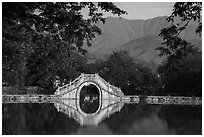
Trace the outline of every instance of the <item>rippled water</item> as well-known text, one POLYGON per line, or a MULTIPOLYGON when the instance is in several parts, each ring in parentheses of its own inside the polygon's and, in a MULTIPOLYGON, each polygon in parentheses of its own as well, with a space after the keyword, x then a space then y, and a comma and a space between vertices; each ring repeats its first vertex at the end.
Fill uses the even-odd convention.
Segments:
POLYGON ((147 134, 168 134, 166 135, 175 134, 202 134, 202 106, 194 106, 172 105, 151 105, 129 104, 124 105, 120 112, 116 112, 109 117, 100 122, 98 126, 82 126, 76 121, 65 114, 57 111, 53 104, 2 104, 3 113, 2 118, 3 119, 2 132, 4 134, 67 134, 110 134, 140 134, 138 135, 147 134))

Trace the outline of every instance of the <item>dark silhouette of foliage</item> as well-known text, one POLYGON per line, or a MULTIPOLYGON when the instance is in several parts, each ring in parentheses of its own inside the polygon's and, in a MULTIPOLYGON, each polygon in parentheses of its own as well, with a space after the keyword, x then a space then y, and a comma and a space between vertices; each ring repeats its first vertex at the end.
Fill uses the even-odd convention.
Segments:
POLYGON ((54 38, 58 39, 65 42, 69 44, 75 44, 78 50, 82 50, 83 41, 86 40, 88 45, 90 45, 90 40, 94 37, 96 33, 99 34, 101 33, 100 29, 93 23, 100 21, 105 21, 103 14, 98 12, 99 7, 103 11, 107 12, 111 12, 118 15, 125 14, 126 12, 118 8, 112 3, 104 3, 98 2, 100 3, 85 2, 77 3, 79 2, 61 3, 55 2, 43 3, 21 3, 15 2, 17 3, 3 3, 2 9, 3 13, 3 27, 6 26, 15 25, 14 27, 22 30, 24 29, 26 33, 32 33, 45 36, 45 35, 54 36, 54 38), (89 11, 88 16, 90 18, 84 19, 81 10, 88 7, 89 11))
POLYGON ((160 35, 164 41, 162 46, 155 49, 160 51, 160 56, 166 56, 167 58, 166 63, 159 67, 159 71, 163 83, 163 87, 162 87, 165 92, 162 93, 166 94, 181 95, 186 95, 190 96, 192 95, 197 96, 201 96, 201 91, 202 86, 201 84, 202 80, 201 76, 202 72, 202 67, 198 64, 202 64, 201 55, 201 51, 189 42, 185 40, 180 37, 181 32, 186 29, 186 28, 191 21, 195 21, 199 24, 195 31, 201 36, 202 30, 201 14, 202 2, 179 2, 174 5, 172 13, 166 20, 172 24, 168 27, 162 29, 160 35), (174 25, 175 18, 179 18, 181 23, 174 25), (199 66, 196 68, 192 67, 192 64, 199 66))
POLYGON ((100 34, 101 30, 95 25, 96 22, 101 21, 105 22, 105 18, 103 16, 103 12, 110 12, 119 15, 127 13, 120 9, 110 2, 46 2, 35 2, 31 3, 25 2, 2 2, 2 27, 3 67, 3 85, 38 85, 47 88, 51 86, 56 77, 60 77, 62 83, 74 78, 85 68, 87 61, 85 56, 86 52, 82 46, 86 43, 90 47, 90 41, 94 38, 96 34, 100 34), (81 10, 85 8, 89 9, 87 18, 84 18, 81 10))
POLYGON ((155 49, 160 51, 160 56, 164 56, 164 55, 168 57, 173 56, 179 59, 183 57, 185 57, 187 48, 193 48, 194 46, 190 43, 185 40, 181 39, 179 35, 180 35, 183 30, 187 27, 190 21, 196 21, 198 22, 198 26, 196 30, 197 34, 198 32, 200 36, 202 32, 201 12, 202 4, 201 2, 178 2, 174 5, 173 10, 172 14, 166 19, 166 20, 172 24, 169 27, 165 28, 162 29, 160 34, 159 35, 163 38, 164 42, 161 44, 165 45, 157 48, 155 49), (179 17, 180 21, 181 22, 175 25, 174 22, 174 21, 176 17, 179 17))
POLYGON ((201 53, 197 53, 197 54, 187 56, 185 59, 181 60, 177 63, 172 64, 171 67, 165 64, 161 66, 160 65, 159 71, 161 74, 162 79, 163 83, 163 93, 164 95, 168 94, 173 95, 195 96, 202 96, 202 55, 201 53))
POLYGON ((178 16, 181 17, 181 21, 182 25, 181 24, 177 25, 179 26, 178 28, 179 32, 178 35, 185 29, 191 20, 196 21, 198 21, 198 25, 196 30, 197 34, 198 32, 201 36, 202 30, 201 14, 202 10, 202 2, 179 2, 175 3, 175 4, 173 8, 173 12, 172 13, 167 19, 168 22, 174 22, 174 18, 178 16))
POLYGON ((157 90, 159 83, 158 85, 159 82, 156 75, 153 73, 151 69, 144 67, 144 66, 139 60, 135 61, 132 57, 129 56, 128 52, 124 51, 120 51, 118 52, 113 52, 107 60, 101 63, 98 68, 98 73, 107 81, 116 86, 121 88, 125 95, 126 94, 130 94, 128 95, 135 94, 155 94, 153 93, 157 90))

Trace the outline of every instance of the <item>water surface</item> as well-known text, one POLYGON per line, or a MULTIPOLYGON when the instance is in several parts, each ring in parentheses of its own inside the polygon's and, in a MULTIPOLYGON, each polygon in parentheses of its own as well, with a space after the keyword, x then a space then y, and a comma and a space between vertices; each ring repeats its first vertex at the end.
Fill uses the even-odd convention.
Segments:
POLYGON ((148 135, 157 134, 167 135, 176 134, 202 134, 202 106, 194 106, 172 105, 151 105, 129 104, 125 104, 121 111, 115 113, 111 115, 96 126, 82 126, 76 121, 65 114, 57 111, 53 104, 2 104, 3 113, 2 118, 3 119, 2 132, 4 134, 56 134, 60 135, 75 134, 97 134, 101 135, 106 134, 116 134, 137 135, 150 134, 148 135))

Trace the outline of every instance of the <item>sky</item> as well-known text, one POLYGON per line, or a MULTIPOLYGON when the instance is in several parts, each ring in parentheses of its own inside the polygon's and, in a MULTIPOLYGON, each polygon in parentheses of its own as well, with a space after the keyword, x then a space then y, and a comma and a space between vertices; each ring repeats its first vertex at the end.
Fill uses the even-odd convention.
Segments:
MULTIPOLYGON (((174 2, 114 2, 115 5, 121 9, 122 9, 128 12, 128 15, 122 15, 124 18, 132 20, 137 19, 148 19, 160 16, 169 16, 171 13, 173 8, 174 2)), ((106 17, 110 16, 114 16, 110 13, 105 13, 104 16, 106 17)))

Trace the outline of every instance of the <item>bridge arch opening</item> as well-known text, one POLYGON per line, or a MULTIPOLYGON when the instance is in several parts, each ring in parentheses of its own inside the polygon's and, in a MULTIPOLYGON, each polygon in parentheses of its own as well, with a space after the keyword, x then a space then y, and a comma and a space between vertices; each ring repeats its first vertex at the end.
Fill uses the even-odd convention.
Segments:
POLYGON ((91 114, 95 113, 99 110, 100 104, 101 103, 100 100, 100 89, 95 83, 89 82, 84 84, 83 84, 80 90, 79 98, 80 98, 79 102, 80 108, 84 113, 91 114))

